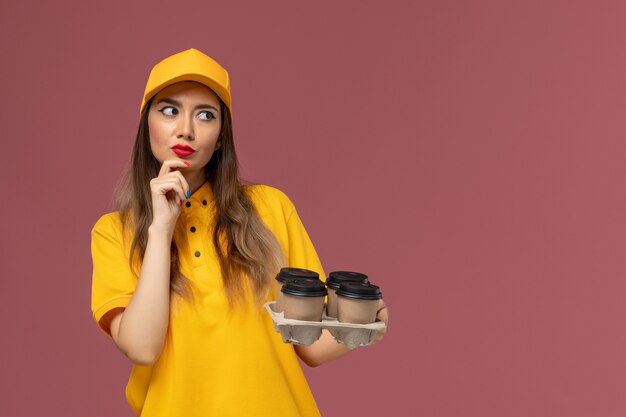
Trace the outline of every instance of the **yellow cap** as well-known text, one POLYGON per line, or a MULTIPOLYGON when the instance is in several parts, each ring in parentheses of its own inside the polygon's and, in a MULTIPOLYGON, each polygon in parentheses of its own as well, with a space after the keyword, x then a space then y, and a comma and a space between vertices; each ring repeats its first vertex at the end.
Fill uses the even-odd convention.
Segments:
POLYGON ((162 89, 168 86, 181 81, 194 81, 205 85, 212 89, 220 98, 228 108, 232 115, 229 77, 226 70, 210 57, 193 48, 173 55, 166 58, 154 66, 148 79, 140 109, 140 115, 143 110, 147 102, 162 89))

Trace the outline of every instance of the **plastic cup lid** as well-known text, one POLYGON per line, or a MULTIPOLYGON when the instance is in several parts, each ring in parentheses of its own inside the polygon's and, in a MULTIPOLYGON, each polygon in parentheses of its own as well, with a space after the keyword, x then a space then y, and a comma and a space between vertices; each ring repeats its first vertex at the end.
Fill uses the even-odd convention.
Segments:
POLYGON ((280 270, 276 277, 276 280, 282 283, 284 283, 290 280, 297 279, 319 280, 319 275, 317 272, 305 269, 299 268, 293 268, 285 267, 280 270))
POLYGON ((326 284, 329 288, 338 289, 342 282, 357 282, 368 283, 368 276, 362 273, 350 271, 335 271, 330 273, 326 281, 326 284))
POLYGON ((324 297, 327 293, 326 288, 323 282, 309 279, 295 279, 287 282, 283 285, 281 291, 285 294, 296 296, 309 297, 324 297))
POLYGON ((355 299, 366 300, 376 300, 382 298, 382 294, 379 287, 368 283, 356 282, 342 282, 339 288, 336 292, 337 296, 341 296, 355 299))

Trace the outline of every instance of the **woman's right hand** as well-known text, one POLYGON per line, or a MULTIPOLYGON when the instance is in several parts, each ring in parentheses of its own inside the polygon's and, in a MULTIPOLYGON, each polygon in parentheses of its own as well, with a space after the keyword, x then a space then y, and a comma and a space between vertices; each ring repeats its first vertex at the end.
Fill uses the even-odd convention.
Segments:
POLYGON ((189 165, 185 162, 180 160, 165 160, 162 165, 158 176, 150 181, 153 215, 152 225, 166 227, 169 231, 173 231, 178 217, 181 211, 182 202, 186 200, 186 196, 189 191, 189 185, 179 169, 185 168, 189 165))
POLYGON ((160 355, 164 345, 169 322, 171 253, 171 241, 175 225, 181 210, 181 204, 189 190, 188 182, 179 170, 188 166, 183 160, 167 160, 162 163, 158 176, 150 180, 153 219, 148 231, 148 238, 135 291, 125 310, 118 309, 112 312, 110 317, 105 318, 111 320, 110 324, 111 336, 118 347, 134 364, 142 366, 153 365, 160 355))

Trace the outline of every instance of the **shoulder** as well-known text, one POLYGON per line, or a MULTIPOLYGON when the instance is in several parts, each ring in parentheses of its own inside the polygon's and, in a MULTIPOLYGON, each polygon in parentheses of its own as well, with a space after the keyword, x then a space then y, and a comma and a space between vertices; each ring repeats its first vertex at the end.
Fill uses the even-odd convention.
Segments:
POLYGON ((92 235, 120 236, 123 229, 122 220, 120 212, 116 211, 102 215, 95 224, 92 229, 92 235))
POLYGON ((282 191, 276 188, 266 185, 247 185, 243 187, 257 209, 261 214, 270 213, 275 215, 281 212, 284 218, 289 218, 295 210, 295 207, 287 195, 282 191))
POLYGON ((254 199, 269 199, 281 201, 285 201, 290 202, 286 194, 282 191, 274 187, 266 185, 258 184, 253 185, 245 185, 244 188, 250 197, 254 199))
POLYGON ((92 253, 95 260, 99 255, 108 256, 114 253, 118 255, 120 250, 124 253, 129 252, 132 242, 133 232, 130 227, 125 227, 123 221, 124 221, 120 212, 113 212, 102 215, 93 226, 91 233, 91 241, 92 253))

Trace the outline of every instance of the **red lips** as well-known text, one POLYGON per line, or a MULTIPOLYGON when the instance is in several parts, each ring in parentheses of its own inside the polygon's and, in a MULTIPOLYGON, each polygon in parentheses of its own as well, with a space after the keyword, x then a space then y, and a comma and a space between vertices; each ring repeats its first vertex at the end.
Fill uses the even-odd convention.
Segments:
POLYGON ((187 157, 193 154, 195 151, 191 146, 178 144, 176 145, 175 145, 171 148, 172 150, 177 156, 182 157, 187 157))

